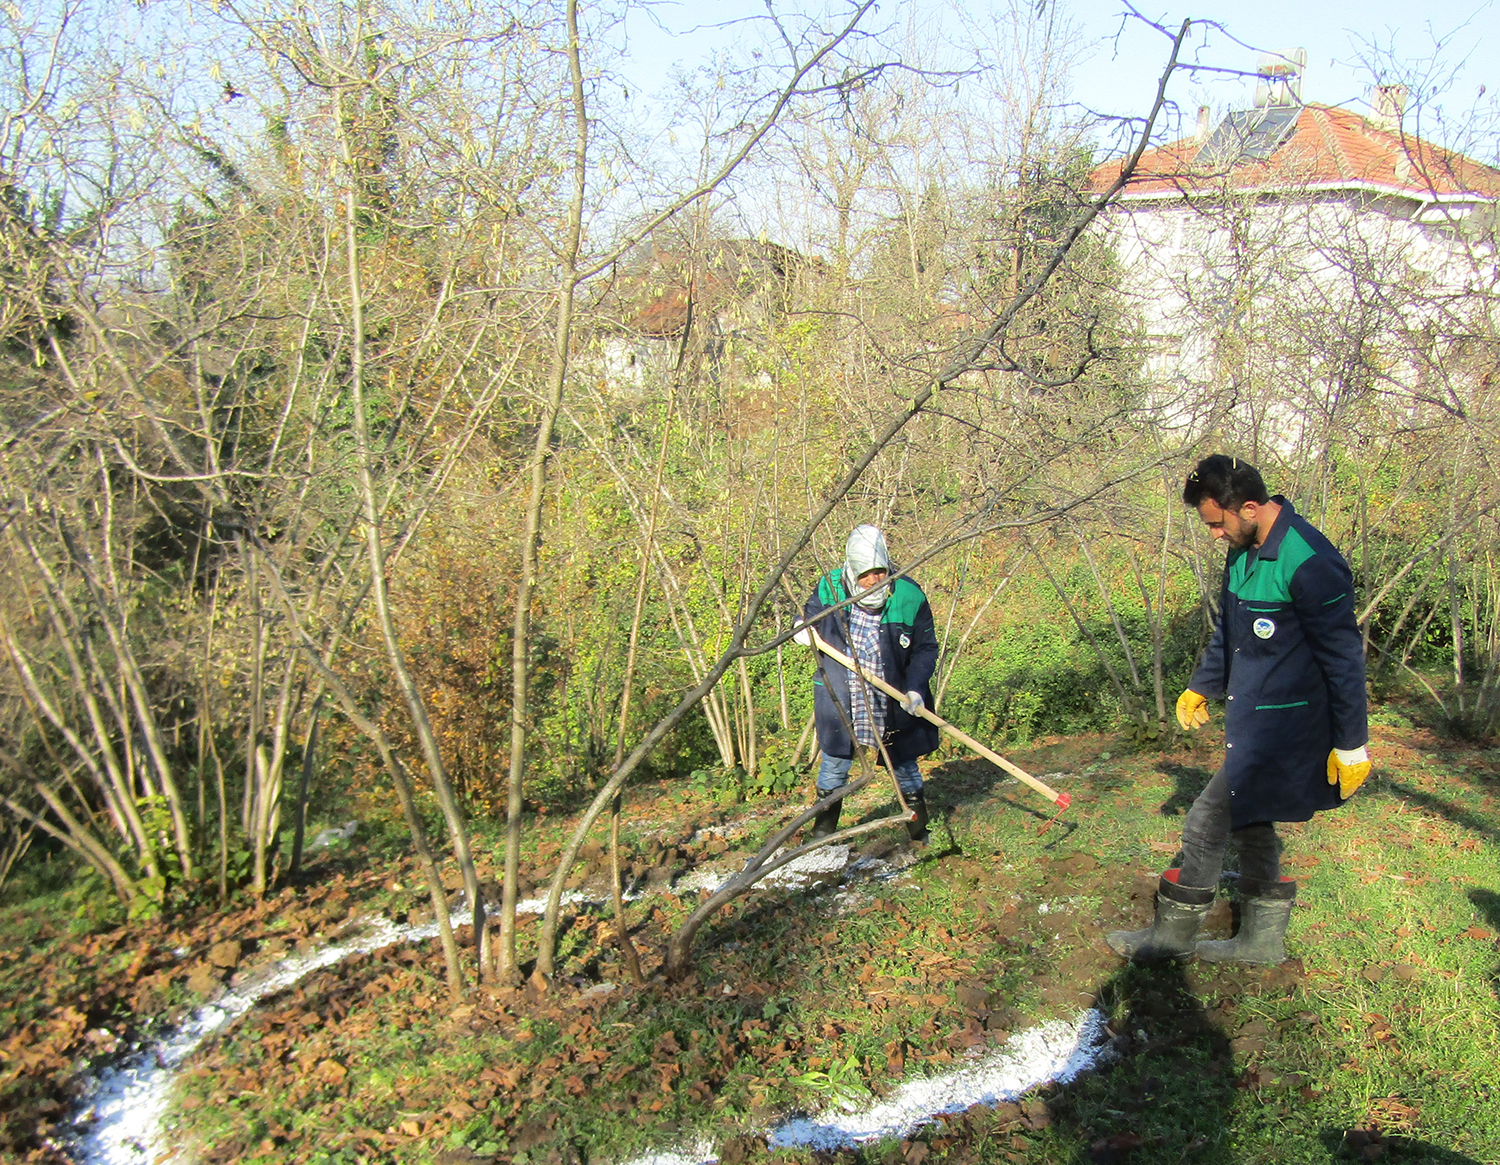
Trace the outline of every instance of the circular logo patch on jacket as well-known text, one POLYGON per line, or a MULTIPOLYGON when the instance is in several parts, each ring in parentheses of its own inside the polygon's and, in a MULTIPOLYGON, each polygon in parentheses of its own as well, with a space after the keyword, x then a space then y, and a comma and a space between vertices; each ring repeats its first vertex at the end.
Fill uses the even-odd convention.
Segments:
POLYGON ((904 633, 900 635, 899 640, 900 646, 904 649, 909 648, 911 643, 910 636, 904 633))
POLYGON ((1270 639, 1276 630, 1275 624, 1271 619, 1262 617, 1255 620, 1252 626, 1253 633, 1258 637, 1262 639, 1270 639))

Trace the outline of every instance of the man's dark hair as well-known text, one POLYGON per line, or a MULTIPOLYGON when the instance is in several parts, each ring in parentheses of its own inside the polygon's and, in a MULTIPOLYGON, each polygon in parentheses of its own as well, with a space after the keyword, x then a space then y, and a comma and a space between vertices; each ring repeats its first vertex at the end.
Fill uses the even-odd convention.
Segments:
POLYGON ((1258 470, 1247 462, 1227 455, 1218 454, 1202 459, 1186 479, 1182 496, 1185 504, 1197 509, 1205 500, 1212 500, 1224 511, 1236 511, 1247 501, 1263 504, 1269 501, 1269 495, 1258 470))

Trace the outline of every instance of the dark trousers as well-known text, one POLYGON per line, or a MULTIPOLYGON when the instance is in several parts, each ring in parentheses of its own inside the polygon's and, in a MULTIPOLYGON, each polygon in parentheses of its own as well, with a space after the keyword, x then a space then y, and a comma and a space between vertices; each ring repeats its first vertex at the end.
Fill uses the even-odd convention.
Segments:
POLYGON ((1230 791, 1222 768, 1210 781, 1187 812, 1182 833, 1183 856, 1179 884, 1199 888, 1217 886, 1228 847, 1233 844, 1239 856, 1239 871, 1242 879, 1276 883, 1280 877, 1281 844, 1273 822, 1260 822, 1235 831, 1231 829, 1230 791))

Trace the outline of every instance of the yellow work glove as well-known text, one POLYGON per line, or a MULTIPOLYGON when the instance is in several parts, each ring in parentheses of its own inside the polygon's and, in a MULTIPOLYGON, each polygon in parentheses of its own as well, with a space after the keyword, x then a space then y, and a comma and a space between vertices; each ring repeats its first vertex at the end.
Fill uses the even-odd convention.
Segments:
POLYGON ((1349 750, 1335 748, 1331 750, 1327 760, 1327 777, 1329 785, 1338 784, 1341 799, 1347 799, 1357 790, 1369 775, 1371 767, 1366 745, 1357 749, 1349 750))
POLYGON ((1184 731, 1189 731, 1206 725, 1210 719, 1206 697, 1188 688, 1181 693, 1176 705, 1176 718, 1184 731))

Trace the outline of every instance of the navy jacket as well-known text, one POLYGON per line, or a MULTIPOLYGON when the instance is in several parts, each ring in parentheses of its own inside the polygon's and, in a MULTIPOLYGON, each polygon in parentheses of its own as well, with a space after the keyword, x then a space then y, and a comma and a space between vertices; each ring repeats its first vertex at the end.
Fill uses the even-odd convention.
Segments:
POLYGON ((1280 495, 1281 510, 1262 547, 1230 552, 1222 584, 1219 615, 1211 641, 1188 686, 1208 698, 1226 698, 1224 769, 1231 793, 1232 829, 1267 821, 1301 821, 1340 803, 1337 785, 1327 784, 1326 763, 1331 748, 1358 748, 1368 741, 1364 650, 1355 616, 1352 573, 1339 552, 1280 495))
MULTIPOLYGON (((900 691, 920 691, 929 710, 934 703, 930 683, 940 653, 931 608, 921 588, 908 578, 896 579, 882 613, 880 642, 884 680, 900 691)), ((849 673, 844 666, 819 653, 820 670, 814 672, 814 711, 819 747, 829 756, 848 758, 854 755, 853 742, 845 725, 845 717, 850 717, 849 673), (833 700, 843 707, 842 717, 833 700)), ((936 750, 939 742, 938 729, 928 721, 907 714, 895 700, 876 691, 874 696, 885 701, 885 745, 893 764, 898 765, 936 750)), ((830 646, 852 657, 848 641, 846 608, 825 617, 824 612, 848 597, 840 569, 825 574, 805 605, 803 622, 812 626, 830 646)))

